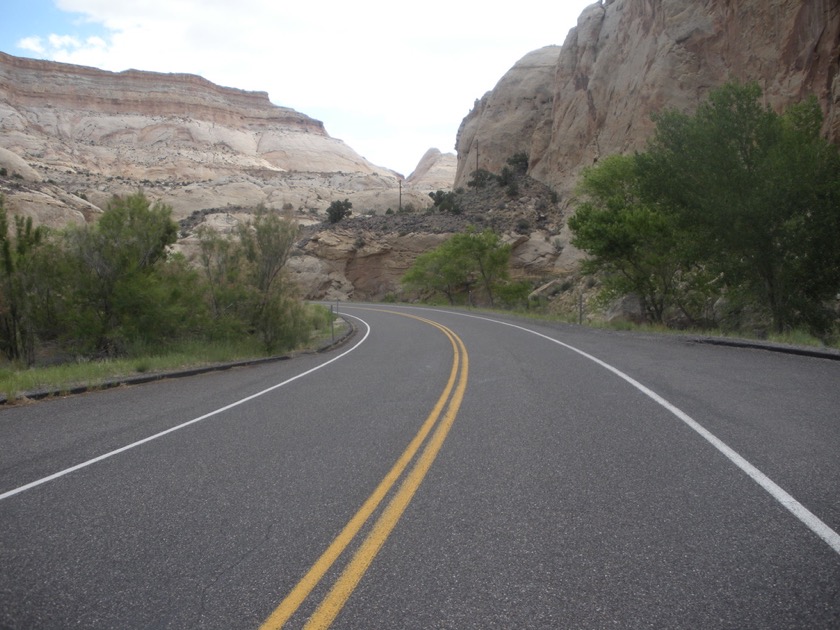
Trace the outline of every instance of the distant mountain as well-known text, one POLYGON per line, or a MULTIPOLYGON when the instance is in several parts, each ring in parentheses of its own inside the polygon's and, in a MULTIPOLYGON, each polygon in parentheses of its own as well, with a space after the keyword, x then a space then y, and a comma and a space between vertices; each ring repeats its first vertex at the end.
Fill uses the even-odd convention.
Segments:
MULTIPOLYGON (((87 67, 15 57, 0 52, 0 150, 0 166, 19 177, 5 184, 8 207, 14 212, 32 215, 40 222, 56 224, 91 219, 113 193, 133 192, 140 186, 151 196, 173 206, 176 219, 207 208, 264 205, 309 213, 323 212, 333 199, 350 198, 358 212, 382 212, 399 204, 400 177, 393 171, 371 164, 340 140, 330 137, 321 122, 294 110, 272 104, 265 92, 250 92, 216 85, 196 75, 155 73, 132 70, 115 73, 87 67)), ((408 186, 402 191, 404 204, 429 205, 427 195, 408 186)), ((454 163, 448 181, 454 180, 454 163)))

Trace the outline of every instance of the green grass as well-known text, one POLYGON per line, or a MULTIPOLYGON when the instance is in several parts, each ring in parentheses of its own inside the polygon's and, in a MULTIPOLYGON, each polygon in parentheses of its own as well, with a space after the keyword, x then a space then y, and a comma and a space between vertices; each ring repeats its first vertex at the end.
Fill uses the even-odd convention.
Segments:
POLYGON ((745 330, 727 331, 719 329, 680 329, 654 324, 636 324, 626 321, 607 322, 595 320, 584 324, 590 327, 614 330, 680 335, 696 335, 700 336, 765 341, 786 345, 836 349, 840 350, 840 338, 825 341, 813 336, 806 331, 800 330, 793 330, 781 334, 771 333, 765 337, 745 330))
MULTIPOLYGON (((165 372, 259 358, 266 356, 260 345, 252 341, 245 340, 240 342, 187 342, 171 347, 164 353, 154 353, 128 358, 101 360, 84 360, 45 367, 34 367, 26 369, 17 369, 13 366, 7 365, 0 367, 0 394, 5 394, 8 401, 17 400, 27 393, 46 390, 62 393, 77 387, 95 389, 109 382, 138 375, 165 372)), ((333 333, 328 324, 314 331, 310 342, 298 350, 312 349, 330 340, 333 333)), ((343 320, 337 320, 334 333, 338 336, 346 325, 343 320)))
POLYGON ((148 373, 163 372, 246 359, 261 356, 259 348, 252 345, 223 343, 210 344, 204 343, 185 343, 166 352, 129 358, 81 361, 50 366, 19 369, 7 365, 0 369, 0 392, 4 393, 8 400, 14 400, 27 392, 46 390, 64 392, 80 386, 95 388, 113 380, 148 373))
POLYGON ((799 330, 794 330, 781 334, 770 333, 768 339, 773 342, 799 346, 821 347, 826 347, 836 349, 840 349, 840 338, 836 338, 827 342, 812 335, 805 331, 799 330))

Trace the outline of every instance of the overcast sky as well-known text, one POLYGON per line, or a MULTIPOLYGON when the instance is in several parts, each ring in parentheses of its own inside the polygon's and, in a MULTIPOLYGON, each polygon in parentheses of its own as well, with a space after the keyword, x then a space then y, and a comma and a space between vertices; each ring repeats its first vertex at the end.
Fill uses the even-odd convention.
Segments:
POLYGON ((410 3, 370 0, 282 1, 278 0, 3 0, 0 18, 0 50, 8 54, 80 64, 115 71, 130 69, 198 74, 220 85, 268 92, 271 101, 323 121, 330 136, 341 139, 373 163, 409 175, 428 148, 452 153, 459 124, 473 106, 524 54, 547 45, 561 44, 584 8, 597 0, 513 0, 497 3, 451 0, 426 0, 410 3))

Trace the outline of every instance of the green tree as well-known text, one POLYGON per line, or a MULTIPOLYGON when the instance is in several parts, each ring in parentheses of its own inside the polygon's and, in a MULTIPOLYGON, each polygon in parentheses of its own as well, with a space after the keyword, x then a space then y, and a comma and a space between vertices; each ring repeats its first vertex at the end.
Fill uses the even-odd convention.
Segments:
POLYGON ((14 237, 10 233, 7 215, 2 195, 0 195, 0 349, 6 358, 13 361, 23 360, 28 366, 34 359, 36 333, 30 296, 37 283, 33 276, 33 256, 45 237, 43 227, 33 228, 32 218, 15 217, 14 237))
POLYGON ((247 276, 253 292, 251 320, 254 328, 259 334, 267 351, 272 352, 283 347, 294 346, 302 340, 297 337, 304 332, 300 325, 304 322, 297 306, 292 285, 284 283, 283 272, 292 250, 297 232, 296 224, 260 207, 255 213, 253 220, 241 226, 238 236, 244 259, 247 263, 247 276))
POLYGON ((178 319, 167 317, 170 307, 183 293, 176 290, 164 295, 159 294, 157 272, 166 260, 168 247, 177 239, 177 224, 171 219, 171 207, 159 203, 152 204, 141 192, 127 197, 113 197, 97 223, 69 229, 65 236, 64 250, 69 265, 74 267, 68 278, 72 283, 66 290, 65 312, 69 320, 67 329, 77 335, 77 341, 93 350, 110 355, 126 353, 130 343, 155 343, 160 341, 160 334, 173 335, 172 326, 178 327, 178 319))
POLYGON ((249 318, 246 313, 248 301, 248 288, 244 273, 244 255, 237 239, 228 238, 213 229, 203 227, 198 230, 198 250, 196 258, 197 266, 203 277, 210 319, 210 326, 207 332, 212 338, 224 338, 242 336, 248 333, 249 318))
POLYGON ((662 322, 668 308, 674 304, 679 277, 689 264, 680 251, 681 237, 670 214, 646 200, 642 192, 642 184, 633 156, 610 156, 584 171, 576 192, 584 199, 568 222, 573 235, 572 244, 589 254, 590 258, 583 263, 583 272, 601 275, 603 283, 602 297, 609 300, 632 292, 639 298, 644 314, 649 321, 662 322))
POLYGON ((510 245, 503 243, 499 235, 489 229, 479 232, 470 227, 466 232, 454 235, 449 241, 449 245, 458 255, 462 259, 466 261, 467 268, 475 272, 477 280, 484 290, 491 306, 495 306, 495 285, 508 279, 508 267, 511 251, 510 245))
POLYGON ((327 210, 328 221, 333 224, 337 223, 352 214, 351 210, 352 204, 347 198, 343 201, 336 200, 331 203, 327 210))
POLYGON ((526 174, 529 166, 529 155, 525 152, 519 152, 509 157, 506 162, 513 170, 515 174, 520 175, 526 174))
POLYGON ((840 249, 835 238, 840 231, 840 160, 837 149, 819 136, 823 114, 814 98, 794 106, 781 115, 762 105, 759 86, 730 83, 713 92, 692 116, 669 110, 656 117, 656 132, 646 152, 637 158, 647 197, 676 210, 676 222, 691 235, 692 252, 712 274, 719 275, 729 298, 737 298, 765 312, 777 331, 804 324, 817 334, 827 332, 835 318, 827 306, 840 290, 840 249))
POLYGON ((485 169, 478 169, 472 173, 470 179, 467 183, 468 186, 473 188, 480 189, 486 188, 491 183, 497 180, 497 177, 489 171, 485 169))
POLYGON ((448 212, 456 215, 461 213, 461 209, 458 203, 458 196, 453 191, 446 191, 440 190, 428 193, 433 202, 434 208, 440 212, 448 212))
POLYGON ((412 266, 402 278, 403 285, 410 290, 443 294, 451 304, 455 304, 457 295, 468 287, 470 274, 469 263, 448 241, 435 249, 424 253, 417 257, 412 266))
POLYGON ((484 290, 490 304, 494 304, 496 287, 508 277, 507 268, 510 256, 510 246, 502 242, 499 236, 489 229, 482 232, 470 228, 465 232, 453 236, 433 250, 420 255, 402 278, 403 285, 410 289, 444 294, 453 305, 460 293, 469 292, 470 287, 478 283, 484 290))

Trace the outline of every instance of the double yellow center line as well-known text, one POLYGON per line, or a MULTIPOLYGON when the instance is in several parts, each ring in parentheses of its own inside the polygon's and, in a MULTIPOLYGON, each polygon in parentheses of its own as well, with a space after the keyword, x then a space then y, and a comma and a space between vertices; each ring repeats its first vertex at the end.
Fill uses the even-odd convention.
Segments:
POLYGON ((449 339, 453 349, 453 363, 446 387, 426 420, 394 465, 357 512, 305 575, 261 626, 261 630, 281 628, 296 612, 304 601, 363 528, 412 462, 413 466, 353 556, 305 626, 307 630, 329 627, 347 601, 402 515, 422 482, 443 444, 459 410, 467 386, 469 362, 466 349, 460 338, 447 327, 428 319, 394 311, 383 311, 422 321, 440 330, 449 339), (425 442, 425 446, 415 462, 415 457, 425 442))

